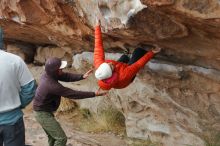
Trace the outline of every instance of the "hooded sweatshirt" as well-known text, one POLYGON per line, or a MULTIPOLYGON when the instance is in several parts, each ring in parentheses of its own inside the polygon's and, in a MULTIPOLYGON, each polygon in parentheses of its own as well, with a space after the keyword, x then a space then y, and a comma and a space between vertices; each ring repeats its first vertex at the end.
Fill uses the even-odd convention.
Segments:
POLYGON ((73 90, 69 88, 65 87, 57 81, 62 81, 69 82, 78 81, 83 79, 83 75, 79 74, 64 73, 64 72, 60 75, 59 76, 57 72, 61 64, 61 60, 57 58, 50 58, 46 63, 45 67, 45 71, 41 77, 40 83, 36 91, 36 92, 33 103, 33 109, 36 111, 40 111, 53 112, 57 110, 60 104, 61 98, 61 96, 72 99, 82 99, 86 98, 95 97, 95 93, 93 92, 85 92, 73 90))

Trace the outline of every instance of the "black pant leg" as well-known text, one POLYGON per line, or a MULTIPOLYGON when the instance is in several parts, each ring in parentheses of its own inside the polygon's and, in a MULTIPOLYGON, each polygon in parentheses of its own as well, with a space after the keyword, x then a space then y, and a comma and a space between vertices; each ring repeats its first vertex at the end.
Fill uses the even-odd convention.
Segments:
POLYGON ((132 56, 128 63, 130 65, 136 62, 137 61, 147 53, 148 52, 141 48, 136 48, 132 54, 132 56))
POLYGON ((124 54, 116 61, 124 63, 128 63, 130 59, 127 55, 124 54))

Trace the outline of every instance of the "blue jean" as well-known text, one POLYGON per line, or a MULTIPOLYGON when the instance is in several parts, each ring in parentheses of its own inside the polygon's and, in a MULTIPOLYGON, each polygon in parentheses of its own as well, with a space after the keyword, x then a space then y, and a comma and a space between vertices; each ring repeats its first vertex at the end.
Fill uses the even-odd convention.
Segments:
POLYGON ((21 118, 13 125, 0 125, 0 146, 3 146, 3 142, 4 144, 4 146, 21 146, 25 146, 25 130, 24 126, 23 117, 21 118))

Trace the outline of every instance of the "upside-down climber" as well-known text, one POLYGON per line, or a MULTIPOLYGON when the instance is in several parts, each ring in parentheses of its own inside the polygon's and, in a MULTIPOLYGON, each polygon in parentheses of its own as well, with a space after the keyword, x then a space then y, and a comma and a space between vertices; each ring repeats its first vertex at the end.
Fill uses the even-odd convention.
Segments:
POLYGON ((95 28, 95 38, 94 59, 94 65, 96 70, 95 72, 95 76, 98 80, 98 84, 101 89, 106 90, 110 90, 111 88, 120 89, 127 87, 134 79, 139 70, 144 67, 147 62, 157 53, 161 52, 161 48, 157 47, 153 48, 149 52, 141 48, 136 48, 132 54, 132 57, 130 58, 125 54, 124 54, 120 57, 118 61, 110 60, 105 60, 102 38, 100 23, 100 21, 98 18, 97 23, 97 24, 95 28))

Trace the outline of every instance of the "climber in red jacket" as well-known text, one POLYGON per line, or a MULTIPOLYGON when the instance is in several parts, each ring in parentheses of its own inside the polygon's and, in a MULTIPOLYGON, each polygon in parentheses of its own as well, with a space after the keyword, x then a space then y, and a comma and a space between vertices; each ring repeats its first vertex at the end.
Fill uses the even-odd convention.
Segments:
POLYGON ((122 55, 118 61, 110 60, 105 60, 104 51, 103 47, 101 30, 100 25, 100 20, 98 20, 95 29, 95 38, 94 59, 94 65, 96 70, 95 73, 95 77, 99 80, 98 83, 101 89, 106 90, 110 90, 111 88, 120 89, 127 87, 134 79, 138 71, 145 66, 145 65, 155 54, 160 52, 161 49, 158 47, 148 52, 143 49, 139 48, 135 49, 132 55, 131 60, 126 54, 122 55))

